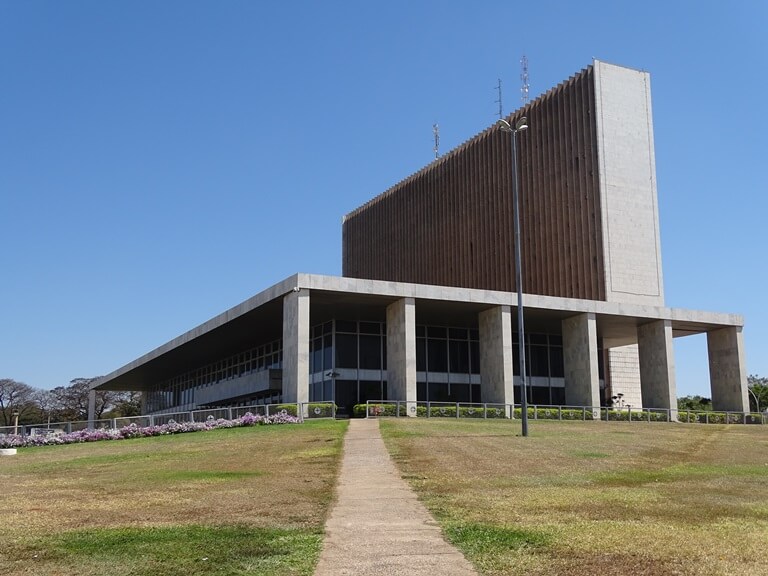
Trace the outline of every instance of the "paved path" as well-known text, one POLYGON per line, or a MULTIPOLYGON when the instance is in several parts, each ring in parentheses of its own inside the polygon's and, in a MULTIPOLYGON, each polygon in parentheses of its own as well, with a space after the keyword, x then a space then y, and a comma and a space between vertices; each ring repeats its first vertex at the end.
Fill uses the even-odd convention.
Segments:
POLYGON ((337 490, 337 501, 326 524, 326 536, 315 576, 381 575, 478 576, 470 563, 453 547, 444 540, 439 527, 398 472, 388 454, 381 437, 377 420, 352 419, 344 443, 343 459, 337 490))

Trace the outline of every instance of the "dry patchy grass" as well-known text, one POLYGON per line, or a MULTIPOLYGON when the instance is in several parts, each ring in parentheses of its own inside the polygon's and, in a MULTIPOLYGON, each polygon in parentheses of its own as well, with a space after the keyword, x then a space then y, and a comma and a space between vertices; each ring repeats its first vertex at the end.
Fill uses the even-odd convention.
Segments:
POLYGON ((584 575, 591 574, 678 574, 683 575, 768 574, 768 428, 757 426, 708 426, 607 422, 532 422, 530 438, 519 437, 519 423, 504 421, 474 421, 390 419, 380 423, 388 446, 405 476, 444 527, 445 532, 485 574, 501 575, 510 573, 584 575))
MULTIPOLYGON (((191 566, 187 560, 205 555, 195 548, 193 536, 202 542, 226 542, 244 555, 223 573, 239 574, 242 566, 272 566, 268 571, 242 569, 242 573, 285 573, 273 561, 296 547, 307 552, 310 572, 322 540, 322 528, 333 496, 346 422, 317 421, 301 425, 263 426, 130 440, 23 449, 15 456, 1 459, 2 503, 0 507, 0 574, 62 573, 99 574, 102 559, 88 551, 109 549, 105 541, 126 538, 137 547, 165 546, 173 550, 187 549, 174 562, 185 567, 184 574, 211 574, 211 562, 191 566), (237 531, 249 534, 249 542, 264 541, 258 551, 238 540, 237 531), (87 546, 72 548, 71 542, 84 541, 87 546)), ((159 567, 157 558, 149 560, 130 547, 115 550, 118 566, 109 569, 112 574, 172 573, 169 567, 159 567)))

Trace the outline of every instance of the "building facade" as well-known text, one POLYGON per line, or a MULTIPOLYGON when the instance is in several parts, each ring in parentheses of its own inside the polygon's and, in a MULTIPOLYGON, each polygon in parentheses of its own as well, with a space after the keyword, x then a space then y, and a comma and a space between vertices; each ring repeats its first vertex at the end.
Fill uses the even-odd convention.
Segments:
MULTIPOLYGON (((516 403, 519 399, 514 266, 511 136, 491 127, 346 216, 343 223, 343 277, 297 274, 101 379, 96 388, 144 390, 146 413, 257 403, 334 401, 344 410, 367 400, 516 403)), ((517 147, 521 197, 521 240, 529 402, 548 405, 601 406, 619 391, 637 407, 676 408, 673 337, 707 332, 713 403, 716 409, 743 411, 748 408, 741 316, 666 308, 664 304, 649 74, 596 61, 592 65, 511 115, 511 124, 525 115, 531 128, 520 133, 517 147)))

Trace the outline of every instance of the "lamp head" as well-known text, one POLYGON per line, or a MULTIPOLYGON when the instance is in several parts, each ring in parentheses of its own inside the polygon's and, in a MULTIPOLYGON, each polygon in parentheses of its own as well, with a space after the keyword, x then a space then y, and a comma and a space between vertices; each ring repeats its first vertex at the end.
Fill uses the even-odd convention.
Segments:
POLYGON ((497 128, 505 132, 509 132, 513 131, 511 126, 507 121, 503 119, 499 119, 496 123, 497 128))
POLYGON ((517 122, 515 126, 515 131, 520 131, 528 129, 527 121, 527 117, 521 117, 517 122))

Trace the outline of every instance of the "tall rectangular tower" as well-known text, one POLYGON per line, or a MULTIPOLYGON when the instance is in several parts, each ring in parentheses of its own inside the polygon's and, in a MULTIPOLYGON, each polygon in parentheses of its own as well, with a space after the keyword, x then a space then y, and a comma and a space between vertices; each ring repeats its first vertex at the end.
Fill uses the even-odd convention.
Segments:
MULTIPOLYGON (((518 135, 524 292, 583 299, 663 305, 663 294, 649 80, 649 74, 598 61, 511 115, 511 124, 526 115, 530 128, 518 135)), ((346 216, 343 225, 343 274, 351 277, 510 291, 515 291, 511 156, 510 136, 492 126, 346 216)))

